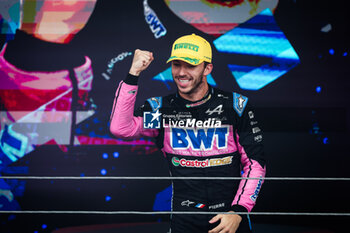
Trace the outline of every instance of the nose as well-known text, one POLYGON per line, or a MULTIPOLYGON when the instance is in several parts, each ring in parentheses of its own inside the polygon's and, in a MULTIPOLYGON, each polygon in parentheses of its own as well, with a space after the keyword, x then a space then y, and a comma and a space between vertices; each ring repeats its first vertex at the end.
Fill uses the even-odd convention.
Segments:
POLYGON ((184 66, 182 64, 179 68, 179 76, 185 76, 186 74, 186 70, 184 66))

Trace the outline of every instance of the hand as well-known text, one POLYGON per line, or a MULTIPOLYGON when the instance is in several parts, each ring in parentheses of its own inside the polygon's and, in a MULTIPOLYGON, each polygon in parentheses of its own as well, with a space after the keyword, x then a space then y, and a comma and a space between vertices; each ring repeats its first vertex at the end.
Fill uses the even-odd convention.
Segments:
MULTIPOLYGON (((241 221, 242 221, 242 217, 236 214, 222 214, 218 214, 209 221, 209 223, 214 223, 220 220, 220 224, 213 229, 208 232, 210 233, 235 233, 237 230, 241 221)), ((228 211, 231 212, 233 213, 233 211, 228 211)))
POLYGON ((139 76, 141 72, 147 68, 154 59, 153 54, 152 52, 136 49, 134 55, 131 67, 129 71, 130 74, 135 76, 139 76))

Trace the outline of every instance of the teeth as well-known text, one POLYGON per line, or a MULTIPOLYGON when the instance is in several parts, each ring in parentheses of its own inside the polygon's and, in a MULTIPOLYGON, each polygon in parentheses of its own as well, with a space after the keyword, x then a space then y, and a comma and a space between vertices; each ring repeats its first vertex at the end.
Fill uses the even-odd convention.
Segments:
POLYGON ((186 83, 190 81, 188 80, 180 80, 182 79, 178 80, 182 83, 186 83))

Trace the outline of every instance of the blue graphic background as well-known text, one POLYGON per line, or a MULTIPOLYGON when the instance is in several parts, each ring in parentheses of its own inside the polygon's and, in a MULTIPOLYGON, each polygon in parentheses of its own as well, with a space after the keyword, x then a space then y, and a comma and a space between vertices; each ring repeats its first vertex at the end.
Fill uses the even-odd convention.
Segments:
MULTIPOLYGON (((66 62, 72 64, 76 55, 91 58, 94 78, 91 91, 85 95, 87 100, 65 110, 70 113, 79 112, 82 106, 90 104, 93 114, 74 126, 68 136, 74 135, 76 144, 64 144, 53 141, 43 145, 34 145, 30 152, 24 152, 20 148, 29 146, 20 134, 15 135, 5 121, 14 113, 5 108, 5 103, 14 102, 11 98, 0 98, 1 124, 0 151, 0 175, 61 176, 169 176, 168 168, 162 153, 150 138, 124 140, 114 137, 109 131, 109 120, 118 84, 129 71, 135 49, 152 50, 155 59, 147 70, 143 72, 138 81, 139 86, 136 103, 136 107, 142 106, 147 98, 166 95, 176 91, 169 65, 165 63, 170 54, 170 46, 175 39, 185 34, 195 33, 204 37, 212 44, 214 70, 207 78, 210 85, 246 96, 256 109, 255 113, 263 130, 265 148, 268 159, 268 177, 348 177, 348 142, 350 138, 349 55, 347 8, 329 1, 279 1, 275 10, 265 10, 238 24, 231 29, 217 34, 207 33, 219 22, 207 20, 205 9, 216 10, 231 8, 217 1, 195 1, 203 7, 186 15, 204 15, 200 22, 203 30, 198 30, 195 17, 192 24, 184 21, 186 14, 176 15, 166 3, 172 1, 148 0, 146 8, 143 1, 106 1, 98 0, 95 9, 86 25, 69 44, 62 44, 57 51, 69 51, 60 53, 42 45, 43 41, 30 35, 10 52, 3 57, 15 65, 15 69, 48 72, 53 65, 66 62), (48 54, 53 60, 42 59, 48 54)), ((171 185, 170 180, 143 181, 103 180, 75 181, 45 180, 41 181, 0 179, 0 210, 132 210, 145 211, 170 209, 171 185)), ((315 183, 289 182, 264 182, 254 211, 348 212, 349 200, 343 197, 341 205, 335 205, 332 200, 339 200, 339 191, 346 189, 348 183, 338 182, 315 183)), ((90 216, 1 214, 1 232, 51 232, 58 228, 83 225, 134 222, 169 221, 169 216, 90 216)), ((349 220, 343 218, 329 219, 309 218, 261 217, 257 216, 254 220, 259 223, 312 225, 329 229, 342 228, 349 220)), ((10 30, 1 15, 0 48, 22 37, 19 31, 10 30)), ((23 131, 27 126, 28 132, 42 136, 54 135, 54 139, 63 141, 67 136, 55 131, 45 132, 32 127, 28 124, 23 124, 23 131)), ((49 79, 37 85, 44 89, 50 84, 49 79)), ((4 80, 0 80, 0 92, 12 91, 3 87, 4 80)), ((28 98, 40 98, 26 89, 21 91, 28 91, 28 98)), ((0 78, 13 75, 0 70, 0 78)), ((26 98, 12 105, 21 106, 26 98)), ((25 105, 14 114, 27 110, 25 105)), ((65 126, 70 123, 64 120, 59 123, 65 126)), ((48 122, 37 122, 38 127, 48 122)), ((58 105, 56 112, 63 110, 58 105)), ((32 9, 39 10, 39 4, 32 9)), ((187 7, 180 10, 186 13, 187 7)))

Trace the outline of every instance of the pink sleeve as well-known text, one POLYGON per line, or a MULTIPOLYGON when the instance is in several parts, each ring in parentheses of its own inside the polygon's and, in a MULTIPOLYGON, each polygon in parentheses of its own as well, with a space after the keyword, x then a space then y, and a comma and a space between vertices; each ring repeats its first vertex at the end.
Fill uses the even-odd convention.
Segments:
POLYGON ((158 130, 154 129, 143 129, 143 117, 138 117, 134 116, 134 108, 138 87, 137 85, 131 85, 127 84, 123 81, 121 81, 116 92, 111 115, 110 122, 110 129, 111 133, 117 137, 125 139, 129 139, 136 138, 142 136, 156 137, 158 134, 158 130))
POLYGON ((260 190, 264 180, 261 178, 265 178, 266 168, 261 166, 260 163, 253 159, 248 157, 243 147, 238 142, 238 149, 241 155, 241 161, 243 173, 242 177, 247 178, 245 177, 252 178, 259 178, 257 179, 243 179, 241 180, 235 197, 231 205, 239 205, 244 207, 250 212, 254 206, 260 190))

